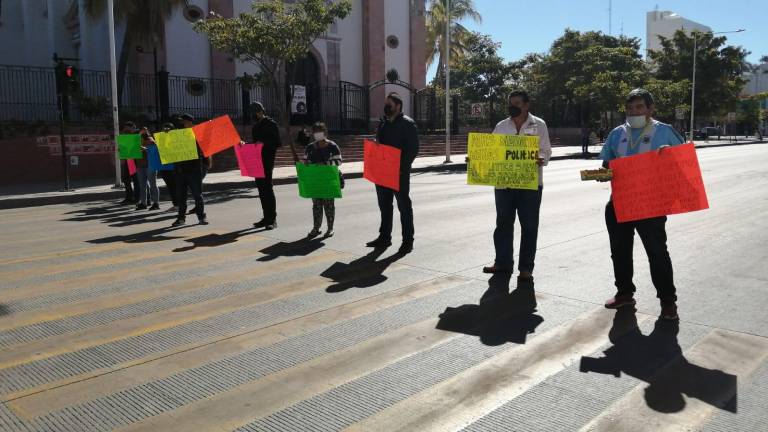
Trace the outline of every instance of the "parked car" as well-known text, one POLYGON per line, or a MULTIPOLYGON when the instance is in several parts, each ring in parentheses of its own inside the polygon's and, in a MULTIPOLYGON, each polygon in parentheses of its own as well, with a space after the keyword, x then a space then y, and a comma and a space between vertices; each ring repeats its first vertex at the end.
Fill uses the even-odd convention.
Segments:
POLYGON ((719 128, 715 127, 705 127, 699 130, 694 130, 694 139, 706 139, 710 137, 715 136, 720 137, 722 133, 719 128))

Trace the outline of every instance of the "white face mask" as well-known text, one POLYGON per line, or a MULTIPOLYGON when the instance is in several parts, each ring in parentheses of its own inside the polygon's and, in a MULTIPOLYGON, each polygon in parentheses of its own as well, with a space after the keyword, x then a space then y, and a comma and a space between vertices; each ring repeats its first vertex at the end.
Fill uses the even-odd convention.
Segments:
POLYGON ((325 139, 326 137, 325 133, 323 132, 315 132, 313 135, 313 136, 316 141, 320 141, 325 139))
POLYGON ((647 119, 646 116, 627 116, 627 121, 631 128, 641 128, 645 127, 647 123, 647 119))

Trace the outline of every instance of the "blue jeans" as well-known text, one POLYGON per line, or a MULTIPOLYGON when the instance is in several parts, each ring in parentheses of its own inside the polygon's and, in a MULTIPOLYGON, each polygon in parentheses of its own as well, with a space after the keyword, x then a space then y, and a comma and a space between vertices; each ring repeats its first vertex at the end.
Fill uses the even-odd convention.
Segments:
POLYGON ((496 227, 493 237, 496 254, 495 263, 498 267, 506 268, 511 270, 514 266, 513 249, 515 218, 519 217, 521 229, 520 254, 518 270, 522 271, 533 272, 536 252, 539 221, 539 213, 542 197, 543 186, 539 186, 539 190, 507 189, 496 189, 495 194, 496 214, 497 212, 496 227))
POLYGON ((148 194, 150 196, 152 204, 159 204, 159 192, 156 181, 157 175, 157 171, 151 169, 147 167, 137 167, 137 171, 136 173, 139 184, 139 203, 146 203, 148 194))

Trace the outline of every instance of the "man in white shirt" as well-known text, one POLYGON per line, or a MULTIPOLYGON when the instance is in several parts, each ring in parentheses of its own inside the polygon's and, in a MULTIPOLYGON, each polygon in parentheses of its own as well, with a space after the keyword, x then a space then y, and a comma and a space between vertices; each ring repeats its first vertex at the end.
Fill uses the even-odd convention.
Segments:
POLYGON ((513 252, 513 241, 515 217, 519 217, 521 229, 520 254, 518 266, 520 280, 532 281, 537 242, 539 219, 539 211, 541 203, 543 186, 542 177, 543 171, 542 167, 547 165, 551 155, 551 146, 546 123, 540 118, 529 114, 529 105, 530 99, 526 91, 517 90, 510 93, 508 100, 509 117, 498 123, 493 132, 498 134, 539 136, 539 153, 537 161, 539 168, 539 190, 509 189, 496 188, 495 199, 497 216, 494 234, 494 243, 496 255, 494 264, 483 268, 484 273, 512 273, 514 265, 513 252))

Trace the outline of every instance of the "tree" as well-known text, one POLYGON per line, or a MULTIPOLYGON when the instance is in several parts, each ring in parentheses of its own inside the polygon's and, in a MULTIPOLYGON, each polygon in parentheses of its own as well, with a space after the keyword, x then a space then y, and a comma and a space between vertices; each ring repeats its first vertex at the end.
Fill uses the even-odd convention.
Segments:
POLYGON ((532 54, 526 57, 523 84, 536 99, 562 106, 560 118, 553 119, 555 124, 568 123, 571 118, 578 117, 579 124, 596 122, 602 113, 619 111, 623 106, 623 99, 628 91, 643 84, 647 75, 647 71, 639 53, 640 42, 637 38, 615 37, 592 31, 583 33, 566 28, 565 33, 555 41, 547 54, 532 54))
MULTIPOLYGON (((288 6, 281 0, 269 0, 262 2, 254 1, 251 6, 252 13, 243 13, 234 18, 225 18, 212 13, 207 19, 199 21, 193 25, 195 31, 206 34, 215 49, 229 54, 241 61, 253 63, 259 66, 262 75, 271 83, 276 95, 282 95, 281 85, 292 82, 293 68, 287 67, 306 55, 315 39, 325 33, 335 20, 345 18, 351 10, 350 0, 331 2, 324 0, 302 0, 288 6)), ((288 101, 292 100, 293 88, 289 86, 287 101, 280 100, 278 109, 287 139, 290 132, 288 101)), ((292 140, 288 140, 293 151, 292 140)))
MULTIPOLYGON (((165 23, 172 15, 175 9, 188 6, 188 0, 115 0, 114 11, 116 23, 125 23, 125 35, 119 53, 117 68, 117 84, 118 104, 122 97, 129 56, 135 45, 146 44, 153 46, 163 46, 165 38, 165 23)), ((87 16, 94 20, 103 17, 107 11, 107 0, 85 0, 84 7, 87 16)))
POLYGON ((749 52, 739 47, 725 45, 726 37, 715 37, 710 33, 695 32, 694 36, 688 36, 684 31, 677 31, 672 38, 660 37, 662 48, 658 51, 650 51, 649 56, 655 78, 672 82, 679 82, 692 79, 694 37, 696 38, 696 70, 695 111, 698 118, 714 118, 736 108, 738 97, 746 82, 742 76, 747 67, 745 59, 749 52))
MULTIPOLYGON (((430 0, 430 4, 426 14, 426 59, 428 67, 437 59, 437 76, 444 76, 445 58, 444 60, 446 42, 445 37, 447 20, 446 5, 448 0, 430 0)), ((450 6, 451 26, 450 30, 451 46, 451 66, 453 67, 459 59, 463 57, 468 51, 467 43, 472 33, 459 22, 467 18, 479 23, 483 20, 475 8, 473 0, 450 0, 450 6)))

